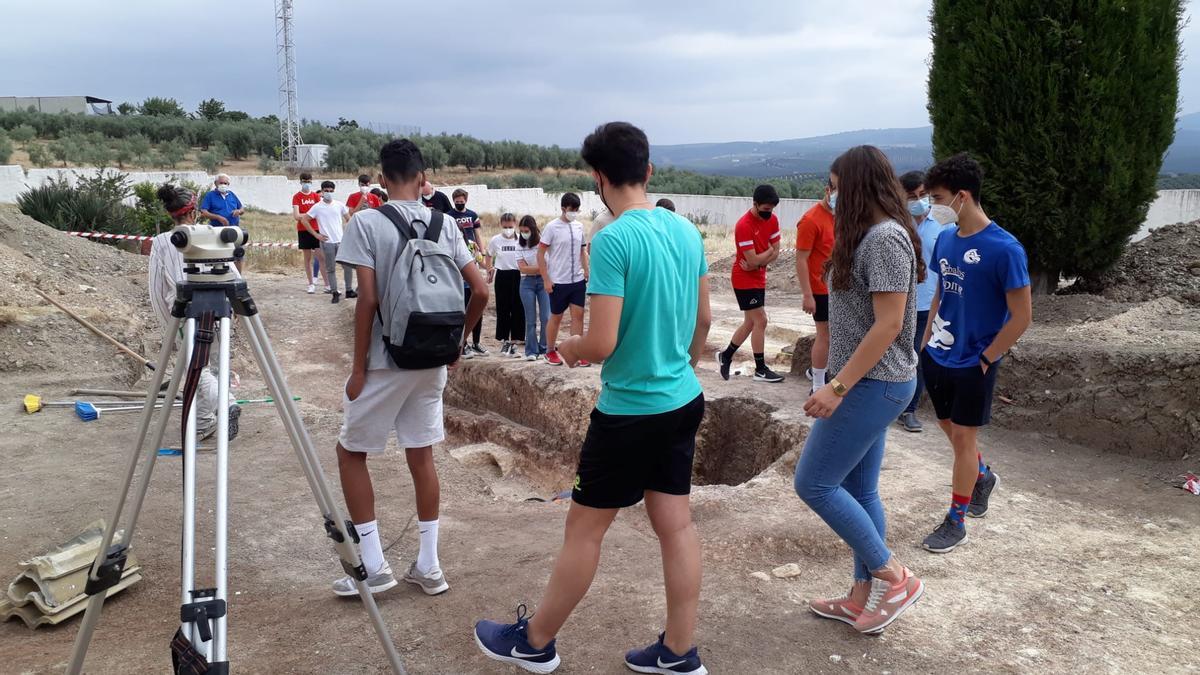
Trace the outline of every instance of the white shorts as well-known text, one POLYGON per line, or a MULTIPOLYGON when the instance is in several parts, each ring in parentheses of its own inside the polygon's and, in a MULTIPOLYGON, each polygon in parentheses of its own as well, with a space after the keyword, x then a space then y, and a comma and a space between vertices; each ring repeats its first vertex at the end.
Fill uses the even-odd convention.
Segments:
POLYGON ((338 441, 346 450, 371 454, 384 452, 390 432, 394 429, 400 448, 417 448, 429 446, 444 440, 443 407, 442 395, 447 379, 447 368, 442 367, 422 370, 398 370, 388 369, 368 371, 362 392, 353 402, 343 393, 344 419, 338 441))

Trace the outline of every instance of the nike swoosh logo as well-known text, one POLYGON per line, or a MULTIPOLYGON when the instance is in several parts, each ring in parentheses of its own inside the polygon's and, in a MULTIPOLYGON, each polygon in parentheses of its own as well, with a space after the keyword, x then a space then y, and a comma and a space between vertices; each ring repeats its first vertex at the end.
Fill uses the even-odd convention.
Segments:
POLYGON ((519 658, 534 658, 544 656, 544 653, 525 654, 521 652, 514 646, 510 652, 512 657, 519 658))
POLYGON ((672 668, 676 666, 680 665, 686 662, 686 659, 671 663, 664 663, 660 656, 657 660, 658 667, 663 668, 672 668))

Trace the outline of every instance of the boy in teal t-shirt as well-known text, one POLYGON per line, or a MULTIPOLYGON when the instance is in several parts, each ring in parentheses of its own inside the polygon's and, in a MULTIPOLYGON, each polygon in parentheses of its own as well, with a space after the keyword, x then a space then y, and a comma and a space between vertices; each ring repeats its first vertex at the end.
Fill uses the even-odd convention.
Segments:
POLYGON ((695 438, 705 410, 701 387, 693 369, 704 349, 711 320, 707 268, 702 239, 693 224, 663 208, 652 208, 645 191, 651 172, 648 139, 639 128, 618 121, 600 126, 584 142, 581 155, 593 172, 601 199, 617 218, 593 238, 590 281, 591 316, 586 333, 561 342, 557 351, 568 366, 574 367, 582 360, 603 363, 601 392, 582 448, 563 545, 552 576, 535 616, 529 618, 520 607, 515 625, 480 620, 475 629, 477 643, 488 657, 542 673, 552 672, 559 663, 554 638, 576 605, 583 599, 598 566, 601 541, 619 509, 642 502, 660 539, 668 605, 666 629, 655 644, 626 652, 626 665, 643 672, 707 673, 693 644, 700 587, 700 548, 689 504, 695 438))

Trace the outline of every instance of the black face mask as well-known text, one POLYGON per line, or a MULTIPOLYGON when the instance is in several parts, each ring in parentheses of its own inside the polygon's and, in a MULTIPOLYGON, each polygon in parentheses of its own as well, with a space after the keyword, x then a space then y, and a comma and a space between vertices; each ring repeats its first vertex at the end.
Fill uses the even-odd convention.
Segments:
POLYGON ((466 204, 457 204, 456 202, 455 206, 456 210, 463 211, 466 209, 466 204))
POLYGON ((757 215, 763 220, 767 220, 772 216, 772 211, 763 211, 759 210, 761 211, 757 211, 757 215))

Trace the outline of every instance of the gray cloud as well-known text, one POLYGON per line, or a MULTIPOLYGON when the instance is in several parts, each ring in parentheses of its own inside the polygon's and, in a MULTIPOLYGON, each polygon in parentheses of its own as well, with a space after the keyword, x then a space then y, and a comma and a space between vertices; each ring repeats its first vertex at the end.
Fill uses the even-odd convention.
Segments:
MULTIPOLYGON (((429 4, 358 0, 351 2, 299 2, 295 14, 301 115, 327 121, 342 116, 375 123, 417 125, 426 130, 574 145, 595 123, 625 118, 644 126, 655 143, 777 139, 856 129, 927 124, 924 81, 929 53, 928 0, 844 0, 838 3, 768 0, 612 0, 575 6, 543 0, 480 3, 458 0, 429 4)), ((215 97, 257 116, 277 111, 274 17, 271 0, 210 0, 200 4, 150 0, 103 3, 63 0, 57 3, 14 3, 6 9, 6 39, 0 43, 0 56, 7 65, 3 95, 89 94, 134 102, 151 95, 173 96, 192 109, 200 99, 215 97)), ((1200 78, 1190 57, 1180 78, 1184 112, 1200 110, 1200 78)), ((1200 48, 1200 27, 1188 26, 1183 34, 1187 53, 1200 48)))

